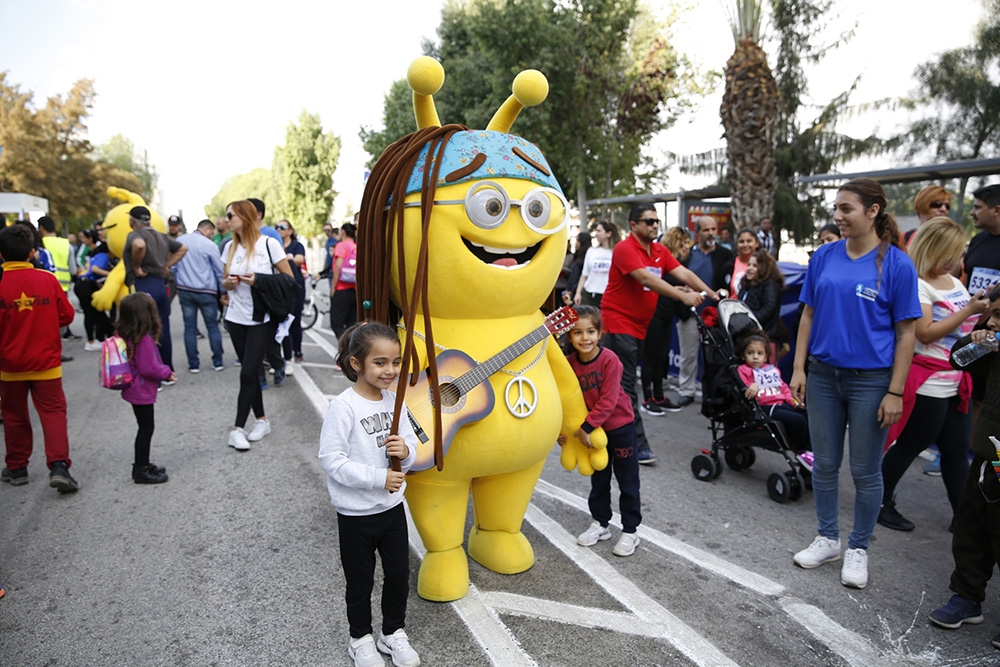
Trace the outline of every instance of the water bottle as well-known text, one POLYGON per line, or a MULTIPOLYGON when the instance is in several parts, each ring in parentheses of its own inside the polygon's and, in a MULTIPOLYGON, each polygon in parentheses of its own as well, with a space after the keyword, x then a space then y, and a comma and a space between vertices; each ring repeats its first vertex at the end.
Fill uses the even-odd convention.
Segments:
POLYGON ((951 355, 956 365, 963 368, 969 365, 976 360, 990 352, 998 350, 998 339, 991 334, 981 343, 970 343, 956 351, 951 355))

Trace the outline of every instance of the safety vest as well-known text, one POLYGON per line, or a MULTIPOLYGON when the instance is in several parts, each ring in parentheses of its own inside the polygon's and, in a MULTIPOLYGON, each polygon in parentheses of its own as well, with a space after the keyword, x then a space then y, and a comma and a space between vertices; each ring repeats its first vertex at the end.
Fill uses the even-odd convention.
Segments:
POLYGON ((43 244, 52 256, 53 262, 55 266, 55 274, 64 292, 68 292, 71 286, 71 274, 69 268, 69 255, 71 248, 69 241, 66 239, 54 236, 43 237, 43 244))

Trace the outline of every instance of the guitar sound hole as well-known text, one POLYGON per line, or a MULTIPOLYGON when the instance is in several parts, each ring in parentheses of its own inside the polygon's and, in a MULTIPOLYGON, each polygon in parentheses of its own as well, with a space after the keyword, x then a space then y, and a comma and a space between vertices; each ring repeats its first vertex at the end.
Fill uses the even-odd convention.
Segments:
POLYGON ((447 383, 440 386, 440 393, 442 406, 446 408, 452 407, 459 403, 461 399, 461 391, 453 384, 447 383))

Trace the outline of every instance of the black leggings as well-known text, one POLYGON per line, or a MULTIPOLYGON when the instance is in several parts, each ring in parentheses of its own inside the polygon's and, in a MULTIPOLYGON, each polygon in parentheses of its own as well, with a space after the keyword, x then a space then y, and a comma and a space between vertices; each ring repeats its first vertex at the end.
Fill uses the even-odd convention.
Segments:
POLYGON ((237 357, 241 360, 240 384, 235 425, 239 428, 244 428, 251 409, 257 419, 265 417, 259 373, 263 370, 263 360, 269 345, 273 341, 277 323, 272 320, 266 323, 251 326, 228 322, 228 328, 237 357))
POLYGON ((294 355, 298 356, 302 356, 302 333, 301 318, 304 305, 304 286, 300 285, 296 295, 294 305, 291 313, 295 318, 289 329, 289 335, 284 338, 281 343, 285 360, 290 361, 294 355))
POLYGON ((331 322, 331 328, 338 339, 346 330, 357 321, 356 288, 341 290, 336 290, 331 298, 331 310, 330 314, 331 322))
POLYGON ((663 382, 666 377, 674 323, 674 318, 672 301, 667 297, 660 296, 661 301, 665 299, 671 303, 665 308, 661 303, 657 308, 647 330, 643 345, 643 353, 641 365, 641 377, 643 400, 655 399, 657 401, 663 401, 663 382))
POLYGON ((373 590, 376 551, 382 557, 383 585, 381 597, 382 617, 382 632, 388 635, 404 627, 409 585, 409 549, 406 516, 401 503, 390 509, 378 514, 357 516, 337 515, 341 562, 345 573, 347 613, 351 638, 356 639, 372 633, 371 595, 373 590))
POLYGON ((971 407, 968 413, 958 412, 959 397, 939 398, 924 396, 917 394, 913 409, 905 426, 898 439, 884 455, 882 462, 883 491, 883 503, 893 499, 895 488, 907 469, 920 452, 936 442, 941 455, 941 469, 942 477, 953 512, 957 512, 969 466, 968 453, 972 422, 971 407))
POLYGON ((154 417, 154 404, 142 405, 133 404, 132 408, 138 425, 138 430, 135 438, 134 447, 134 465, 141 466, 150 464, 150 457, 151 439, 155 428, 154 417))
POLYGON ((102 341, 113 333, 113 327, 106 313, 95 308, 91 302, 91 297, 101 286, 92 280, 78 279, 74 285, 74 291, 80 303, 84 316, 85 335, 88 341, 102 341))

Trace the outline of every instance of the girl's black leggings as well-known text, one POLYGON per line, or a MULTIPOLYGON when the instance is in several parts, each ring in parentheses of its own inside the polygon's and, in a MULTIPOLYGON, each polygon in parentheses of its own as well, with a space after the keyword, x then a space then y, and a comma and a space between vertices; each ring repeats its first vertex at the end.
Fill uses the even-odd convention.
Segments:
POLYGON ((137 405, 133 404, 132 408, 138 425, 138 429, 135 440, 134 447, 134 462, 138 467, 150 464, 150 457, 151 439, 155 428, 154 417, 154 404, 142 405, 137 405))
POLYGON ((240 383, 235 424, 239 428, 244 428, 251 409, 257 419, 265 416, 259 375, 269 342, 273 340, 277 325, 273 320, 266 323, 251 326, 228 322, 228 328, 237 357, 241 360, 240 383))

